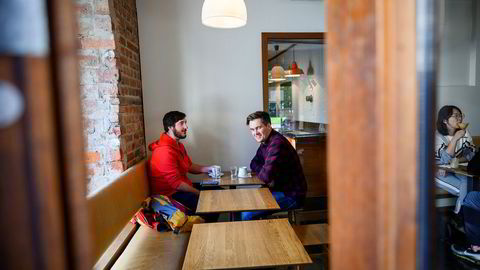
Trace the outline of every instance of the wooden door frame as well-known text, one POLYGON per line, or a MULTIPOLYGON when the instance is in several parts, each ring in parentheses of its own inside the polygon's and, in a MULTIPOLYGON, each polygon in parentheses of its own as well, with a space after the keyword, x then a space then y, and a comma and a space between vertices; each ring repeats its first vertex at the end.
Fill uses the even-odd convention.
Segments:
POLYGON ((273 39, 276 40, 304 39, 312 39, 319 40, 324 43, 325 37, 325 33, 321 32, 262 32, 261 35, 262 64, 262 74, 263 96, 263 111, 268 112, 269 87, 268 84, 268 42, 273 39))
POLYGON ((25 1, 21 3, 3 4, 2 8, 9 8, 7 23, 0 31, 0 36, 7 37, 7 28, 15 28, 18 40, 8 39, 12 44, 0 48, 0 81, 7 82, 22 101, 24 108, 18 119, 7 125, 0 127, 0 151, 2 158, 0 168, 2 180, 0 184, 0 212, 4 220, 0 226, 2 268, 11 269, 91 269, 90 244, 90 229, 86 205, 86 184, 85 180, 82 119, 77 64, 76 20, 74 2, 67 0, 53 0, 51 1, 25 1), (29 28, 31 20, 39 21, 46 27, 45 32, 38 33, 35 27, 29 28), (30 39, 20 39, 20 36, 30 36, 30 39))

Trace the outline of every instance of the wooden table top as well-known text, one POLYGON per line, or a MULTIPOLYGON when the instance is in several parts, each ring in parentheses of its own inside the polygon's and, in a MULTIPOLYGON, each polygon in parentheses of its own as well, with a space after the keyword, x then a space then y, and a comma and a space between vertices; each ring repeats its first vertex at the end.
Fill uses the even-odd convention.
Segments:
POLYGON ((192 231, 189 242, 183 266, 183 270, 197 269, 225 269, 271 267, 293 265, 300 265, 312 263, 312 261, 298 238, 292 228, 287 219, 273 219, 267 220, 195 224, 192 231))
POLYGON ((278 210, 280 208, 273 196, 268 188, 257 188, 253 189, 242 189, 220 190, 205 190, 200 192, 200 194, 197 206, 196 213, 209 213, 232 212, 246 211, 263 210, 278 210))
POLYGON ((475 179, 479 180, 480 178, 480 176, 478 175, 471 174, 467 172, 467 166, 462 164, 463 165, 459 165, 458 168, 452 168, 448 165, 438 165, 436 166, 440 169, 444 169, 446 171, 451 172, 456 174, 465 176, 470 177, 473 179, 475 179))
MULTIPOLYGON (((265 183, 255 176, 253 176, 242 178, 238 177, 235 179, 231 179, 230 172, 225 172, 223 176, 222 177, 217 180, 219 180, 219 184, 213 186, 234 186, 255 185, 265 185, 265 183)), ((202 183, 200 182, 204 180, 215 180, 217 179, 210 178, 206 178, 199 181, 197 182, 202 183)))

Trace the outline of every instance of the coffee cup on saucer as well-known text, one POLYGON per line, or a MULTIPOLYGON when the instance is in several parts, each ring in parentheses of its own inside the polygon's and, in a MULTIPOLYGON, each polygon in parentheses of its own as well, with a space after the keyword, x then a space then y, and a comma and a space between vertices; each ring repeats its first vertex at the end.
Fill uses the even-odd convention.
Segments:
POLYGON ((244 167, 239 167, 238 170, 238 177, 247 177, 248 175, 248 171, 247 167, 243 166, 244 167))
POLYGON ((213 166, 211 166, 211 170, 209 174, 212 178, 219 178, 221 175, 221 166, 215 165, 213 166))

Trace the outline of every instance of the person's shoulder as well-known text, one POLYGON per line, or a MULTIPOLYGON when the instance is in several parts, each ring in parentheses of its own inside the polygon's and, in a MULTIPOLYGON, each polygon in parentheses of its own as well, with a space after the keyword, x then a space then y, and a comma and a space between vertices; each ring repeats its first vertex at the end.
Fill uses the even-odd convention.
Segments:
POLYGON ((177 151, 177 150, 172 147, 168 145, 162 145, 158 147, 154 149, 154 150, 152 153, 152 158, 154 157, 159 158, 163 158, 176 155, 177 151))
POLYGON ((290 143, 287 138, 280 133, 278 132, 276 132, 271 136, 270 141, 270 145, 290 145, 290 143))
POLYGON ((448 138, 444 135, 437 131, 435 133, 435 139, 437 143, 439 143, 443 142, 448 144, 448 138))

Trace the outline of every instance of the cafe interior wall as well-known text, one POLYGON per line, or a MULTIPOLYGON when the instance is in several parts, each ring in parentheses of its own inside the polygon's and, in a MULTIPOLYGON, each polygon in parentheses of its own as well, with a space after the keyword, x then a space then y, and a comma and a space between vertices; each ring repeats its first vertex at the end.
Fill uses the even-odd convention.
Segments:
POLYGON ((295 112, 296 120, 300 121, 318 123, 328 123, 327 118, 327 107, 328 101, 327 96, 324 54, 324 48, 323 46, 319 49, 311 50, 296 50, 296 55, 295 59, 297 63, 304 71, 304 75, 298 78, 292 80, 293 103, 295 107, 295 112), (307 100, 310 95, 311 99, 307 100))
POLYGON ((441 39, 439 73, 437 88, 437 111, 444 105, 451 104, 459 107, 466 115, 464 122, 470 122, 469 130, 472 135, 476 136, 480 136, 480 44, 479 40, 480 36, 480 3, 476 3, 475 0, 465 0, 461 1, 451 0, 446 0, 441 12, 444 23, 441 23, 441 31, 442 35, 441 39))
POLYGON ((233 165, 248 165, 258 146, 252 137, 245 123, 246 116, 254 111, 263 109, 261 50, 261 32, 326 32, 324 1, 258 0, 245 0, 249 16, 247 25, 237 29, 217 29, 209 28, 201 24, 201 10, 203 1, 179 0, 138 0, 137 5, 141 59, 144 113, 146 137, 147 143, 157 139, 163 130, 162 123, 163 114, 171 110, 179 110, 186 113, 189 127, 188 138, 183 141, 190 156, 194 162, 202 164, 218 164, 226 168, 233 165))

